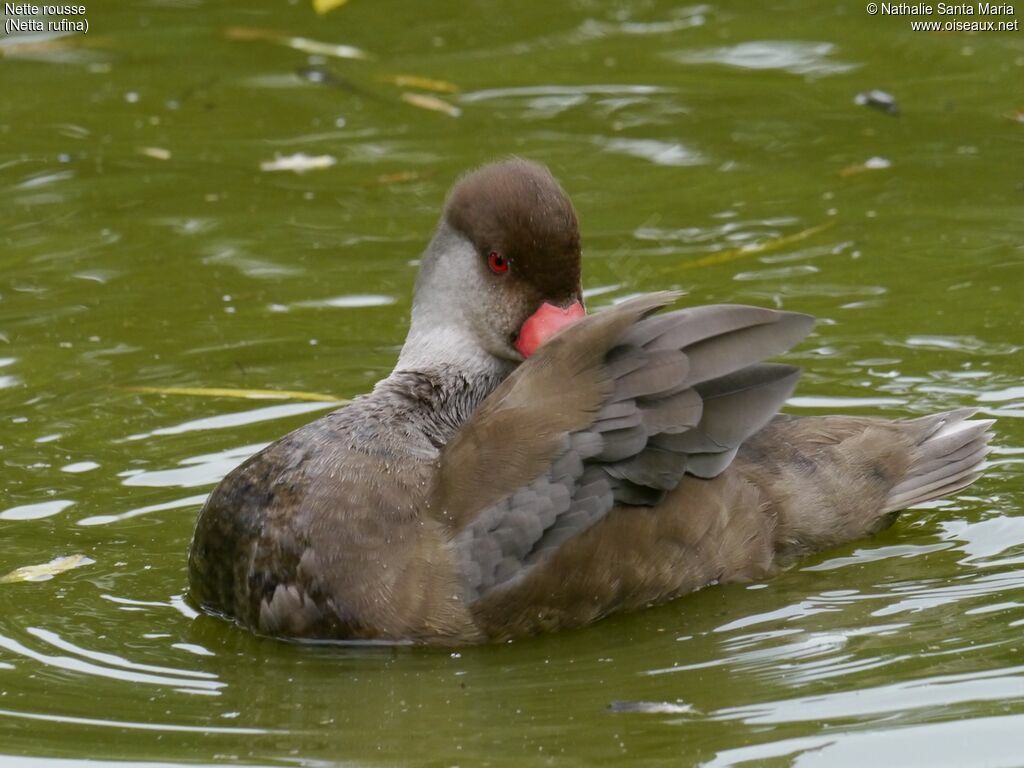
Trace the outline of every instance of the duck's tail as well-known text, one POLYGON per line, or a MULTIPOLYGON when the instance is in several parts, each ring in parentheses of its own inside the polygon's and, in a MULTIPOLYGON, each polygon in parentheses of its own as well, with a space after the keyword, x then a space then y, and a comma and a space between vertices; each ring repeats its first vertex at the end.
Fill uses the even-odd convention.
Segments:
POLYGON ((819 551, 877 532, 891 524, 902 509, 961 491, 980 476, 991 435, 992 420, 970 420, 974 409, 960 409, 914 419, 897 421, 852 416, 796 417, 781 416, 742 446, 739 469, 760 492, 763 505, 775 519, 775 548, 783 559, 819 551))
POLYGON ((914 444, 910 466, 902 480, 892 488, 886 499, 883 513, 891 513, 954 493, 973 483, 980 475, 992 434, 991 430, 994 420, 968 420, 977 413, 977 409, 964 408, 901 422, 911 428, 914 444))

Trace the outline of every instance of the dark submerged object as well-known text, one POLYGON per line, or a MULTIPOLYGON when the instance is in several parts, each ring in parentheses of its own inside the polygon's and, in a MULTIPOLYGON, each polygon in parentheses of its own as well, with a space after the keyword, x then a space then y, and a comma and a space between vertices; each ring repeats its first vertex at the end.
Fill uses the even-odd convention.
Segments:
POLYGON ((212 493, 199 515, 189 559, 191 595, 198 604, 260 633, 288 637, 457 643, 504 639, 586 624, 614 612, 662 602, 712 583, 765 578, 787 560, 873 533, 890 524, 901 508, 956 492, 977 479, 992 421, 970 421, 967 409, 902 421, 838 416, 798 418, 776 414, 797 383, 798 368, 760 362, 785 351, 812 330, 807 315, 736 305, 717 305, 658 312, 677 297, 667 292, 641 296, 574 323, 537 348, 536 343, 581 314, 579 233, 571 202, 545 167, 515 159, 477 169, 455 185, 420 268, 408 336, 394 371, 366 396, 281 438, 233 470, 212 493))
POLYGON ((878 110, 893 116, 898 116, 900 113, 899 105, 895 97, 889 93, 878 89, 874 89, 869 91, 859 93, 855 96, 854 101, 857 105, 870 107, 878 110))

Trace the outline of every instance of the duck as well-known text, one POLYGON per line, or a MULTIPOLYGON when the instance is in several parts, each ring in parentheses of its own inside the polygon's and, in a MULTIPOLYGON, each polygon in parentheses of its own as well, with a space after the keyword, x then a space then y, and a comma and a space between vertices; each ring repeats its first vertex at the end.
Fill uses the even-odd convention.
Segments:
POLYGON ((258 634, 286 639, 455 645, 504 641, 591 624, 612 614, 642 609, 715 584, 766 579, 801 557, 871 535, 891 525, 903 509, 956 493, 980 477, 994 423, 965 408, 900 420, 852 416, 796 416, 778 413, 798 383, 799 367, 765 360, 784 354, 812 331, 814 318, 797 312, 734 304, 673 308, 680 296, 669 291, 638 295, 588 315, 583 304, 579 223, 569 196, 545 165, 513 157, 480 167, 456 181, 419 264, 407 336, 394 368, 371 392, 269 444, 222 479, 198 514, 188 558, 189 597, 196 606, 258 634))

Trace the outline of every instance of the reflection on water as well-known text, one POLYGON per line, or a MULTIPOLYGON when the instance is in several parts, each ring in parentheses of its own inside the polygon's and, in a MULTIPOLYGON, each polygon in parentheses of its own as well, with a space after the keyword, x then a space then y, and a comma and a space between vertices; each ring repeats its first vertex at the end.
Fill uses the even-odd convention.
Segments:
POLYGON ((629 2, 541 6, 353 3, 318 17, 305 1, 242 10, 233 3, 129 3, 89 11, 102 35, 0 39, 6 95, 0 114, 0 232, 0 574, 47 574, 0 582, 0 757, 6 766, 80 768, 110 759, 133 765, 657 765, 862 764, 1017 765, 1024 712, 1022 463, 1021 304, 1010 288, 1024 281, 1018 170, 1014 83, 1024 65, 1013 37, 952 34, 911 39, 900 25, 847 8, 629 2), (960 498, 921 505, 877 537, 798 563, 765 583, 708 588, 683 600, 579 631, 507 645, 453 650, 272 642, 195 611, 185 598, 187 548, 196 513, 219 478, 265 444, 338 404, 287 400, 297 393, 364 393, 391 368, 407 326, 414 272, 449 183, 468 167, 514 152, 550 163, 578 204, 585 250, 584 294, 594 309, 652 289, 679 289, 683 303, 750 302, 816 314, 815 335, 790 356, 806 370, 790 411, 902 417, 967 405, 999 420, 986 477, 960 498), (261 172, 262 160, 299 153, 337 161, 302 175, 261 172), (892 92, 903 108, 898 119, 854 104, 854 95, 877 86, 892 92), (285 389, 276 405, 242 403, 227 394, 285 389), (342 45, 374 52, 374 59, 336 59, 342 45), (436 92, 455 110, 416 108, 436 92), (870 156, 888 160, 885 172, 860 172, 870 156))
POLYGON ((1024 716, 1010 716, 976 718, 894 728, 880 728, 865 732, 851 732, 822 737, 797 737, 763 745, 724 750, 704 765, 708 768, 724 768, 728 766, 758 765, 771 758, 790 758, 790 764, 801 768, 855 766, 878 760, 883 754, 885 761, 895 765, 925 765, 940 768, 970 765, 1011 766, 1019 764, 1018 734, 1024 725, 1024 716))
POLYGON ((74 501, 56 499, 49 501, 12 507, 0 512, 0 520, 18 521, 33 520, 49 517, 58 514, 65 509, 74 504, 74 501))
POLYGON ((293 304, 294 307, 326 308, 355 308, 391 305, 395 303, 394 297, 389 296, 361 294, 363 295, 356 295, 338 296, 326 299, 300 301, 293 304))
MULTIPOLYGON (((120 473, 125 486, 164 487, 200 487, 216 483, 233 468, 263 448, 266 444, 255 444, 237 447, 211 454, 206 454, 181 460, 179 468, 159 470, 130 470, 120 473)), ((148 511, 153 511, 151 506, 148 511)))
POLYGON ((688 166, 702 164, 706 162, 700 153, 679 143, 671 143, 648 139, 639 140, 635 139, 593 137, 593 142, 611 153, 619 153, 648 160, 656 165, 667 166, 688 166))
POLYGON ((303 270, 247 255, 244 251, 237 247, 222 243, 213 243, 208 248, 209 254, 202 259, 204 263, 210 265, 227 265, 239 270, 244 276, 261 279, 274 280, 284 277, 296 276, 302 274, 303 270))
POLYGON ((1018 564, 1024 561, 1023 557, 998 557, 1004 553, 1015 548, 1024 547, 1024 519, 1020 518, 999 516, 972 523, 961 520, 945 520, 938 523, 945 533, 944 539, 961 542, 957 549, 967 554, 959 563, 978 567, 992 567, 1018 564))
MULTIPOLYGON (((17 376, 5 374, 0 374, 0 389, 12 387, 16 386, 21 383, 20 380, 17 376)), ((17 362, 17 358, 0 358, 0 368, 5 367, 17 362)))
POLYGON ((669 55, 675 60, 685 64, 716 63, 746 69, 776 69, 799 75, 831 75, 844 73, 854 69, 859 65, 831 59, 837 47, 830 43, 797 42, 791 41, 753 41, 727 47, 693 51, 685 51, 669 55))

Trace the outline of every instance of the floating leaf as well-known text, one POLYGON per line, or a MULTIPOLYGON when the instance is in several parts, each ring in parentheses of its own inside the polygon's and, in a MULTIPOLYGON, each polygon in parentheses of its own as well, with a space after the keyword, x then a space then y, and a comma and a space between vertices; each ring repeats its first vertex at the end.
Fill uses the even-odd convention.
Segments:
POLYGON ((380 81, 389 83, 404 88, 414 88, 443 93, 456 93, 460 91, 459 87, 451 82, 435 79, 413 75, 399 74, 393 75, 385 75, 378 78, 380 81))
POLYGON ((275 30, 261 28, 239 27, 229 27, 224 29, 224 35, 228 40, 243 41, 266 41, 286 46, 306 53, 337 58, 354 59, 366 59, 370 57, 368 53, 356 47, 342 44, 327 43, 303 37, 285 35, 275 30))
POLYGON ((341 7, 347 4, 348 0, 313 0, 312 4, 315 12, 319 15, 323 15, 331 11, 341 7))
POLYGON ((255 41, 259 40, 263 41, 280 42, 284 35, 277 31, 263 28, 243 27, 225 27, 224 36, 227 40, 243 41, 255 41))
POLYGON ((0 583, 35 582, 46 581, 63 572, 94 563, 93 559, 83 554, 58 557, 47 563, 20 567, 0 578, 0 583))
POLYGON ((318 402, 332 402, 343 403, 348 401, 331 395, 298 391, 255 389, 212 388, 194 387, 159 387, 140 386, 129 388, 129 391, 151 394, 193 396, 204 397, 226 397, 244 399, 294 400, 318 402))
POLYGON ((377 186, 386 186, 396 184, 405 183, 422 179, 433 174, 418 171, 408 170, 387 174, 381 174, 365 182, 366 185, 377 186))
POLYGON ((304 153, 299 153, 287 156, 278 155, 272 160, 260 162, 260 170, 268 172, 274 172, 289 171, 301 174, 313 170, 320 170, 332 167, 337 161, 333 156, 327 155, 311 156, 304 153))
POLYGON ((461 115, 461 109, 435 96, 406 92, 400 94, 403 101, 419 108, 446 114, 452 117, 457 117, 461 115))
POLYGON ((717 265, 723 263, 776 250, 792 243, 806 239, 829 228, 834 225, 835 221, 829 221, 822 224, 793 234, 780 237, 760 243, 749 244, 737 249, 732 249, 720 252, 683 264, 680 268, 687 269, 717 265))

